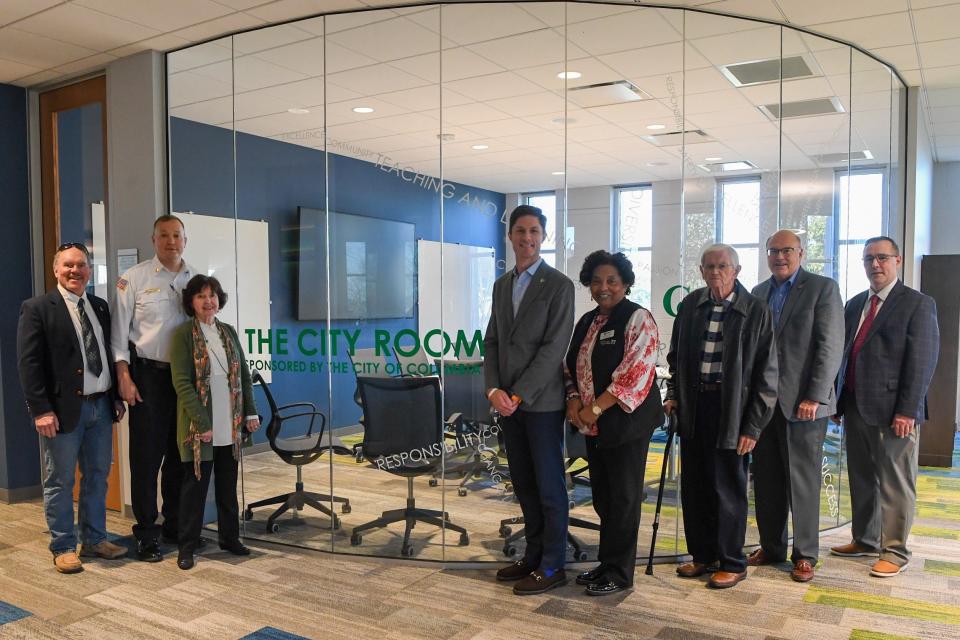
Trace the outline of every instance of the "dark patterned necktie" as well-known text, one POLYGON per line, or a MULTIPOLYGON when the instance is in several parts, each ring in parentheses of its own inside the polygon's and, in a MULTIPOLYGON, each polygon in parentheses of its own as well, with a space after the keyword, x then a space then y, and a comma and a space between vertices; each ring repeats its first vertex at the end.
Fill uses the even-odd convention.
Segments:
POLYGON ((78 299, 77 308, 81 326, 83 344, 87 367, 94 376, 99 377, 102 372, 102 363, 100 355, 100 349, 91 322, 84 309, 84 299, 78 299))

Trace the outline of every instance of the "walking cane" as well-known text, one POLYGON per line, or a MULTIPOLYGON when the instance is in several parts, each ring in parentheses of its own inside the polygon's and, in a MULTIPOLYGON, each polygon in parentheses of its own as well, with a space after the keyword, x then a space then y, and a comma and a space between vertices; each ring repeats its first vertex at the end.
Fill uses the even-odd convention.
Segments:
POLYGON ((647 564, 645 572, 646 575, 653 575, 653 560, 656 540, 658 532, 667 470, 670 456, 671 446, 674 439, 676 418, 675 414, 671 414, 668 418, 666 432, 667 438, 665 447, 656 507, 653 525, 651 545, 647 564))

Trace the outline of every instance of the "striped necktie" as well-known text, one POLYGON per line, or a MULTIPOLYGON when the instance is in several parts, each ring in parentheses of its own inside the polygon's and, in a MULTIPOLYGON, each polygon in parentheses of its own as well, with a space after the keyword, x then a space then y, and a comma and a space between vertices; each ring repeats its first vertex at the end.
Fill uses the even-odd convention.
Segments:
POLYGON ((101 375, 103 368, 99 345, 89 318, 84 308, 84 298, 79 298, 77 305, 78 314, 80 319, 83 345, 87 367, 92 374, 97 377, 101 375))

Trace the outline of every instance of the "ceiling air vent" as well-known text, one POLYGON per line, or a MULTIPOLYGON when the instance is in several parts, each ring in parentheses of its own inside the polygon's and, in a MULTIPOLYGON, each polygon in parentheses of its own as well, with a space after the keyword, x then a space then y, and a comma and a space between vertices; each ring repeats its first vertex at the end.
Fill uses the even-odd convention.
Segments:
POLYGON ((669 132, 640 136, 645 140, 659 147, 678 146, 685 144, 693 144, 714 141, 711 137, 702 130, 698 129, 673 132, 669 132))
POLYGON ((728 161, 703 164, 697 165, 702 169, 709 172, 714 173, 733 171, 739 171, 757 169, 756 165, 748 161, 740 160, 735 161, 728 161))
POLYGON ((873 154, 868 150, 862 151, 852 151, 848 154, 844 152, 838 153, 832 153, 815 155, 810 158, 819 164, 831 164, 846 163, 849 159, 854 161, 861 160, 870 160, 874 158, 873 154))
POLYGON ((820 75, 819 70, 815 62, 805 56, 799 55, 783 58, 781 68, 781 60, 778 58, 731 64, 719 67, 720 72, 736 87, 750 86, 779 81, 782 75, 784 81, 812 77, 820 75))
POLYGON ((567 89, 567 94, 571 101, 583 108, 595 107, 650 99, 651 96, 626 80, 615 81, 576 87, 567 89))
POLYGON ((844 112, 844 108, 837 97, 831 97, 780 103, 773 103, 757 107, 771 120, 806 117, 842 113, 844 112))

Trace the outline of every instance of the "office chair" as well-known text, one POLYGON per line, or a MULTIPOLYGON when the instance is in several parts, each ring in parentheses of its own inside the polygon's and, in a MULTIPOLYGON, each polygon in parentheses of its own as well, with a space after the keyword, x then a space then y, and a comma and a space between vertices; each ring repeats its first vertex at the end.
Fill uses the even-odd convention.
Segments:
MULTIPOLYGON (((375 348, 362 348, 354 350, 349 356, 354 373, 362 370, 364 375, 370 377, 391 377, 387 370, 387 362, 385 356, 375 348)), ((362 444, 357 444, 352 447, 352 452, 358 464, 364 462, 362 444)), ((354 393, 354 401, 363 411, 363 407, 358 386, 354 393)), ((360 425, 364 426, 364 419, 362 413, 359 421, 360 425)))
POLYGON ((282 505, 269 516, 266 526, 268 532, 277 533, 280 529, 277 518, 291 508, 295 510, 288 524, 300 524, 299 511, 307 505, 330 517, 334 529, 340 529, 340 519, 325 503, 342 503, 341 512, 345 514, 351 511, 349 499, 329 494, 322 494, 305 491, 302 478, 302 466, 313 462, 326 452, 348 454, 352 452, 326 433, 326 418, 311 402, 301 402, 278 406, 268 386, 259 373, 254 373, 253 382, 261 386, 271 411, 270 421, 266 431, 269 443, 274 452, 286 463, 296 466, 297 474, 295 491, 248 504, 243 515, 246 521, 252 520, 254 508, 278 504, 282 505), (308 417, 310 422, 306 435, 285 438, 280 437, 284 422, 308 417), (315 431, 314 426, 318 420, 319 426, 315 431))
POLYGON ((432 474, 440 464, 444 441, 443 432, 445 424, 455 428, 461 417, 454 415, 446 423, 443 419, 439 379, 435 377, 378 378, 359 376, 357 379, 365 415, 365 425, 363 447, 365 457, 381 470, 407 478, 406 507, 383 512, 380 518, 353 528, 350 541, 353 546, 361 545, 363 532, 373 529, 384 528, 393 523, 404 522, 405 528, 401 554, 408 557, 414 555, 409 533, 420 522, 460 533, 459 545, 469 545, 469 536, 464 528, 450 522, 448 512, 417 508, 413 491, 413 481, 415 477, 432 474))
MULTIPOLYGON (((567 465, 568 488, 572 488, 574 482, 589 486, 589 478, 578 477, 584 470, 578 470, 572 473, 568 472, 574 460, 587 457, 585 436, 575 429, 565 428, 565 447, 568 460, 567 465)), ((587 553, 583 549, 583 543, 569 529, 573 527, 587 530, 600 531, 600 525, 571 515, 568 521, 567 542, 573 549, 573 556, 576 561, 587 561, 587 553)), ((503 552, 507 557, 514 557, 517 552, 516 542, 524 536, 526 530, 522 528, 514 532, 510 525, 523 524, 522 516, 500 520, 499 536, 505 538, 503 552)), ((570 509, 576 504, 570 499, 570 509)), ((506 455, 509 459, 509 450, 506 455)))

